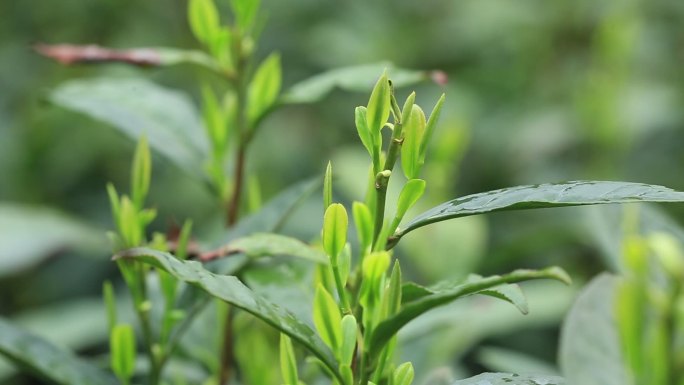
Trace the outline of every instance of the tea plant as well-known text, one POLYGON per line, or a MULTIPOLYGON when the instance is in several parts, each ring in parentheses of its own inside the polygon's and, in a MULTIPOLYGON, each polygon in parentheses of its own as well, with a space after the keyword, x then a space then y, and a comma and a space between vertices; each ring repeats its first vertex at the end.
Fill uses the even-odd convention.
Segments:
MULTIPOLYGON (((249 373, 272 371, 273 362, 248 360, 236 354, 235 331, 242 316, 251 315, 281 334, 278 342, 266 347, 267 353, 279 352, 282 384, 325 383, 344 385, 411 385, 414 375, 411 362, 396 363, 397 332, 425 312, 477 293, 508 301, 525 314, 529 309, 517 283, 534 279, 570 280, 565 272, 556 267, 540 270, 519 270, 499 276, 471 276, 462 282, 442 283, 427 287, 403 280, 400 261, 392 250, 411 231, 440 221, 490 212, 552 207, 634 202, 682 202, 684 194, 662 187, 634 183, 589 181, 516 187, 466 196, 443 203, 405 223, 406 212, 420 199, 429 184, 420 177, 445 98, 441 97, 427 117, 412 92, 401 105, 394 89, 426 77, 422 72, 390 69, 394 83, 384 73, 374 85, 367 104, 353 111, 357 133, 370 158, 368 175, 358 175, 368 186, 366 197, 350 206, 358 244, 347 242, 349 210, 333 200, 332 164, 327 169, 323 184, 325 212, 319 247, 276 233, 292 208, 320 183, 311 182, 295 185, 261 208, 255 187, 250 189, 253 215, 241 218, 245 211, 245 169, 249 144, 268 113, 282 104, 315 102, 335 87, 367 90, 384 65, 335 70, 299 84, 280 96, 281 72, 278 54, 271 54, 253 72, 251 68, 259 27, 259 1, 232 0, 233 23, 223 26, 212 0, 191 0, 188 11, 191 30, 205 48, 204 52, 154 48, 119 51, 68 46, 39 46, 41 52, 65 62, 123 62, 151 67, 190 62, 207 68, 225 81, 227 87, 202 86, 202 120, 184 96, 142 80, 114 80, 76 81, 63 86, 52 95, 53 102, 110 123, 138 141, 131 173, 130 194, 120 194, 112 184, 107 187, 116 230, 111 236, 118 265, 131 298, 139 332, 137 339, 133 324, 118 312, 116 303, 122 301, 109 282, 103 286, 111 338, 108 371, 61 350, 4 322, 0 322, 0 352, 17 364, 56 383, 78 385, 119 383, 182 384, 194 381, 185 375, 170 374, 175 358, 204 365, 201 381, 206 384, 249 383, 249 373), (225 216, 226 234, 207 248, 194 242, 203 234, 192 234, 192 222, 186 221, 177 235, 149 234, 148 227, 157 213, 146 206, 152 171, 150 147, 211 187, 225 216), (247 286, 243 277, 263 257, 290 255, 310 264, 314 270, 312 316, 304 318, 247 286), (220 316, 219 326, 210 331, 211 339, 221 341, 213 359, 180 352, 184 336, 211 305, 220 316), (396 207, 386 207, 389 182, 402 184, 396 207), (144 353, 145 366, 137 363, 138 346, 144 353), (231 157, 232 173, 225 169, 231 157)), ((491 384, 564 383, 560 377, 484 374, 455 384, 491 384)))

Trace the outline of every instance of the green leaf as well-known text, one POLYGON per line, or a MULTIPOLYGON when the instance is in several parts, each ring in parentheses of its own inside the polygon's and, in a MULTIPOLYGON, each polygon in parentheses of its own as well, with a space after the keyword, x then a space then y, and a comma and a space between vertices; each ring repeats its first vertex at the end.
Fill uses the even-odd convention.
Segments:
POLYGON ((619 278, 605 273, 591 281, 578 297, 562 326, 559 356, 559 363, 563 373, 568 379, 569 383, 587 385, 620 385, 633 383, 629 369, 625 367, 615 312, 615 302, 619 278))
POLYGON ((376 81, 378 74, 386 70, 391 78, 394 88, 408 86, 430 78, 429 71, 417 71, 398 68, 387 62, 337 68, 319 74, 295 84, 283 97, 283 103, 311 103, 319 101, 336 88, 357 92, 368 92, 376 81))
POLYGON ((364 146, 367 150, 370 156, 373 157, 373 153, 375 149, 373 138, 367 124, 367 111, 366 107, 358 106, 355 110, 355 123, 357 130, 357 132, 364 146))
POLYGON ((399 312, 390 318, 380 323, 372 334, 369 345, 372 350, 372 356, 379 352, 392 337, 405 325, 417 317, 437 307, 445 305, 457 299, 467 296, 480 293, 504 284, 516 283, 536 279, 555 279, 569 284, 569 277, 563 270, 557 267, 553 267, 542 270, 518 270, 502 276, 491 276, 474 281, 466 282, 446 290, 437 291, 432 294, 423 296, 411 302, 405 304, 399 312))
POLYGON ((480 292, 479 294, 490 296, 510 303, 516 307, 522 314, 529 314, 529 309, 527 301, 523 292, 519 285, 515 284, 505 284, 480 292))
POLYGON ((390 108, 390 87, 386 72, 378 79, 371 94, 367 107, 367 126, 372 136, 379 136, 380 131, 389 118, 390 108))
POLYGON ((440 98, 439 98, 428 119, 424 133, 420 144, 419 153, 419 161, 422 166, 424 162, 428 146, 435 129, 436 124, 439 119, 441 112, 442 107, 445 100, 445 94, 442 94, 440 98))
POLYGON ((332 189, 332 169, 331 162, 329 161, 325 172, 323 189, 324 207, 325 211, 332 203, 333 198, 332 189))
POLYGON ((280 91, 282 74, 281 71, 280 55, 276 53, 271 53, 262 63, 257 70, 249 86, 248 105, 248 116, 249 122, 253 125, 274 105, 280 91))
POLYGON ((372 243, 373 231, 372 215, 368 206, 361 202, 354 201, 352 205, 352 210, 354 222, 356 229, 361 253, 364 254, 368 251, 372 243))
POLYGON ((397 205, 397 212, 395 216, 398 218, 403 218, 406 213, 422 196, 425 190, 426 186, 426 181, 419 179, 410 179, 404 186, 401 191, 397 205))
POLYGON ((255 293, 234 276, 217 275, 206 270, 198 261, 181 261, 170 254, 146 248, 129 249, 119 254, 114 258, 134 258, 168 272, 180 280, 196 286, 214 297, 252 314, 301 344, 328 367, 336 377, 340 378, 335 360, 331 352, 310 327, 279 306, 266 300, 255 293))
POLYGON ((429 224, 455 218, 492 212, 503 211, 572 206, 600 204, 641 202, 684 202, 684 192, 679 192, 662 186, 625 182, 597 181, 577 181, 568 183, 520 186, 475 194, 462 197, 441 204, 418 216, 407 224, 405 228, 393 235, 388 244, 388 248, 393 247, 401 237, 416 229, 429 224))
POLYGON ((216 36, 219 32, 220 28, 220 23, 218 11, 213 1, 214 0, 190 0, 188 11, 189 24, 194 35, 199 41, 207 45, 211 45, 216 36))
POLYGON ((298 385, 299 382, 298 377, 296 358, 290 338, 287 335, 280 333, 280 361, 283 380, 285 385, 298 385))
POLYGON ((95 255, 101 255, 107 252, 109 246, 103 230, 91 224, 80 221, 52 208, 10 203, 0 203, 0 277, 17 273, 30 268, 57 252, 66 249, 75 249, 95 255))
POLYGON ((50 100, 60 106, 84 114, 113 126, 135 141, 144 134, 147 138, 151 147, 193 176, 200 177, 206 155, 209 151, 209 147, 200 117, 190 99, 183 93, 165 88, 141 79, 133 79, 100 78, 96 79, 71 81, 63 84, 50 94, 50 100))
POLYGON ((136 149, 132 165, 131 180, 131 190, 132 199, 137 209, 140 210, 144 208, 144 201, 149 190, 151 174, 151 157, 146 137, 142 135, 139 140, 136 149))
POLYGON ((421 169, 420 147, 422 142, 426 127, 425 115, 421 108, 417 105, 413 105, 413 110, 409 117, 408 121, 404 123, 403 133, 404 137, 404 141, 401 147, 401 160, 402 168, 407 179, 414 179, 418 177, 421 169))
POLYGON ((117 323, 116 299, 113 287, 110 281, 106 280, 103 284, 103 298, 106 308, 108 328, 111 334, 113 328, 117 323))
POLYGON ((126 383, 132 376, 135 370, 136 350, 135 337, 133 329, 129 324, 119 324, 113 328, 110 339, 110 347, 111 351, 110 356, 112 369, 119 379, 126 383))
POLYGON ((62 385, 90 385, 94 384, 113 385, 118 383, 112 376, 97 367, 78 358, 71 353, 63 350, 40 338, 30 334, 14 326, 5 320, 0 318, 0 353, 13 363, 43 378, 62 385))
POLYGON ((502 373, 485 373, 467 379, 454 382, 452 385, 533 385, 564 385, 567 383, 574 383, 569 381, 567 382, 561 377, 545 375, 525 375, 502 373))
POLYGON ((221 159, 225 152, 228 142, 229 129, 231 125, 227 124, 227 120, 219 102, 214 92, 209 85, 204 84, 202 88, 202 99, 203 105, 202 107, 203 119, 206 130, 216 157, 221 159))
POLYGON ((413 382, 414 374, 414 370, 411 362, 405 362, 396 368, 393 375, 393 380, 392 385, 409 385, 413 382))
POLYGON ((357 334, 358 332, 356 319, 353 315, 349 314, 343 317, 341 321, 341 344, 338 355, 338 359, 342 365, 351 365, 353 359, 357 341, 357 334))
POLYGON ((499 372, 509 372, 536 373, 548 375, 559 375, 558 370, 551 361, 555 361, 555 357, 548 357, 540 358, 516 350, 491 346, 487 346, 477 350, 477 361, 486 368, 499 372))
MULTIPOLYGON (((241 28, 245 29, 249 29, 254 23, 260 3, 260 0, 231 0, 230 2, 231 6, 236 18, 237 23, 241 28)), ((291 385, 297 385, 296 383, 291 385)))
POLYGON ((323 233, 323 245, 327 254, 334 260, 339 256, 346 242, 346 238, 348 225, 348 219, 346 210, 341 204, 337 203, 329 206, 326 211, 324 216, 323 233))
POLYGON ((282 235, 270 233, 256 233, 249 236, 243 237, 233 241, 225 246, 225 254, 239 253, 243 253, 253 258, 284 255, 296 257, 320 263, 327 263, 328 259, 326 255, 311 247, 298 239, 282 235))
POLYGON ((318 285, 314 299, 313 316, 314 323, 323 341, 335 352, 340 351, 342 335, 341 322, 342 318, 340 312, 338 304, 332 296, 322 285, 318 285))

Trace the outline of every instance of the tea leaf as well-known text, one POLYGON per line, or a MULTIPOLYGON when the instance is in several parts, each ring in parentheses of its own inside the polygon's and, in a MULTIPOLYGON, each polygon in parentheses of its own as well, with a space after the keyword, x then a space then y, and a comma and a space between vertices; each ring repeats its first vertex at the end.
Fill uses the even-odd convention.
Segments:
POLYGON ((357 130, 359 136, 364 146, 367 150, 370 156, 373 157, 373 153, 375 150, 373 139, 367 123, 367 111, 366 107, 360 106, 355 108, 355 123, 357 130))
POLYGON ((94 255, 101 255, 108 250, 108 243, 103 231, 96 226, 81 221, 57 210, 45 207, 8 203, 1 203, 0 208, 0 277, 13 274, 32 267, 56 252, 65 249, 75 249, 85 251, 94 255))
POLYGON ((348 217, 345 209, 342 205, 337 203, 329 206, 324 215, 323 236, 323 245, 327 254, 334 260, 339 256, 346 242, 346 238, 348 225, 348 217))
POLYGON ((110 347, 111 351, 110 356, 112 369, 119 379, 124 381, 131 378, 135 370, 136 350, 135 337, 133 329, 130 325, 126 324, 115 325, 111 333, 110 340, 110 347))
POLYGON ((402 168, 407 179, 416 179, 419 175, 421 166, 420 161, 420 148, 426 127, 425 114, 419 106, 413 105, 413 110, 409 117, 408 121, 404 122, 404 141, 401 147, 401 160, 402 168))
POLYGON ((312 103, 322 99, 336 87, 347 91, 368 92, 377 80, 377 74, 387 70, 395 88, 407 86, 428 79, 431 75, 426 71, 418 71, 399 68, 390 63, 383 62, 377 63, 346 67, 332 69, 295 84, 283 97, 283 103, 312 103))
POLYGON ((327 263, 328 259, 326 255, 295 238, 277 234, 269 233, 255 233, 255 234, 235 240, 225 246, 225 250, 226 254, 240 252, 254 258, 266 256, 273 256, 284 255, 296 257, 320 263, 327 263))
POLYGON ((149 190, 151 174, 151 159, 146 137, 143 135, 139 139, 134 156, 131 175, 131 195, 136 208, 139 210, 143 209, 145 199, 149 190))
POLYGON ((120 253, 114 258, 134 258, 168 272, 180 280, 196 286, 212 296, 252 314, 301 344, 329 368, 336 377, 340 378, 335 360, 331 352, 322 341, 310 327, 290 313, 277 305, 266 300, 255 293, 234 276, 218 275, 208 271, 199 263, 195 261, 181 261, 170 254, 146 248, 135 248, 120 253))
POLYGON ((353 359, 357 341, 357 323, 356 319, 353 315, 349 314, 343 317, 341 321, 341 345, 339 349, 338 359, 342 365, 351 365, 353 359))
POLYGON ((414 374, 414 370, 411 362, 405 362, 395 369, 393 377, 393 385, 409 385, 413 382, 414 374))
POLYGON ((390 87, 386 72, 378 79, 378 80, 373 89, 367 107, 367 125, 371 135, 379 136, 380 131, 389 118, 390 108, 390 87))
POLYGON ((264 115, 274 104, 280 91, 282 74, 281 71, 280 56, 276 53, 271 53, 261 64, 257 70, 249 86, 248 107, 248 116, 249 120, 252 125, 264 115))
POLYGON ((442 94, 438 100, 429 117, 426 126, 422 139, 420 144, 419 153, 420 164, 422 165, 425 159, 427 147, 433 134, 436 124, 439 119, 441 112, 442 107, 445 100, 445 94, 442 94))
MULTIPOLYGON (((231 6, 236 18, 237 23, 241 28, 245 29, 249 29, 254 23, 260 4, 260 0, 232 0, 230 2, 231 6)), ((291 385, 297 385, 296 383, 291 385)))
POLYGON ((425 190, 426 186, 426 181, 419 179, 410 179, 404 186, 401 191, 397 205, 397 212, 395 216, 398 218, 403 218, 406 213, 420 198, 423 194, 425 190))
POLYGON ((110 281, 106 280, 103 284, 103 299, 105 304, 107 317, 107 322, 110 334, 117 323, 116 298, 114 291, 113 286, 110 281))
POLYGON ((314 323, 322 339, 334 352, 338 352, 341 346, 342 333, 341 326, 342 317, 337 303, 330 293, 320 284, 316 290, 314 301, 313 314, 314 323))
POLYGON ((162 87, 145 80, 132 78, 126 79, 100 78, 96 79, 71 81, 63 84, 50 94, 50 101, 61 107, 87 115, 95 119, 109 124, 136 141, 143 135, 147 137, 150 147, 157 151, 193 176, 201 177, 205 155, 210 150, 200 117, 190 99, 183 93, 162 87))
POLYGON ((324 207, 325 211, 332 203, 333 196, 332 195, 332 169, 331 162, 329 161, 325 172, 323 189, 324 207))
POLYGON ((515 210, 615 203, 648 202, 684 202, 684 193, 661 186, 636 183, 604 181, 576 181, 557 184, 548 184, 513 187, 465 196, 444 203, 421 214, 411 221, 400 231, 394 234, 388 243, 388 248, 393 247, 401 237, 416 229, 429 224, 455 218, 492 212, 515 210))
POLYGON ((190 0, 188 11, 189 24, 194 35, 199 41, 205 44, 210 45, 214 39, 220 28, 220 24, 219 15, 213 0, 190 0))
POLYGON ((362 255, 366 253, 371 246, 373 234, 373 228, 372 215, 368 206, 361 202, 355 201, 352 205, 352 209, 353 217, 359 241, 359 244, 362 255))
POLYGON ((30 334, 14 326, 5 320, 0 318, 0 353, 13 363, 26 369, 40 377, 62 385, 90 385, 94 384, 113 385, 118 383, 111 375, 95 366, 75 356, 71 352, 65 351, 38 337, 30 334))
POLYGON ((561 377, 545 375, 525 375, 502 373, 485 373, 477 376, 455 382, 451 385, 528 385, 532 384, 539 385, 565 385, 566 381, 561 377))
POLYGON ((382 348, 403 326, 422 314, 437 307, 445 305, 459 298, 487 291, 500 285, 521 282, 536 279, 555 279, 567 283, 569 282, 569 277, 563 270, 557 267, 553 267, 542 270, 518 270, 502 276, 492 276, 460 284, 451 288, 425 295, 409 303, 405 303, 401 310, 395 315, 380 323, 372 334, 369 346, 372 351, 372 356, 380 352, 382 348))
POLYGON ((620 385, 632 382, 630 369, 626 367, 618 331, 614 303, 620 278, 604 273, 591 281, 578 296, 562 327, 559 355, 559 363, 563 373, 567 376, 570 383, 588 385, 620 385))
POLYGON ((280 333, 280 361, 283 380, 285 385, 299 385, 296 358, 290 338, 287 335, 280 333))

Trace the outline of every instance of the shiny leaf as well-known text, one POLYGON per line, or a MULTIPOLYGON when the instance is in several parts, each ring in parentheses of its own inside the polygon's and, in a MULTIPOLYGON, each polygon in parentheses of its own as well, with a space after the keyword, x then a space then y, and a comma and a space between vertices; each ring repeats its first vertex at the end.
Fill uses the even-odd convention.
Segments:
POLYGON ((541 208, 617 203, 644 202, 684 202, 684 193, 660 186, 626 182, 598 181, 577 181, 568 183, 519 186, 475 194, 458 198, 435 207, 412 220, 400 231, 394 234, 391 238, 388 247, 393 247, 400 238, 409 232, 426 225, 437 222, 455 218, 492 212, 541 208))
POLYGON ((378 353, 393 336, 405 325, 417 317, 434 308, 445 305, 457 299, 467 296, 480 293, 504 284, 516 283, 536 279, 555 279, 569 284, 569 277, 563 270, 557 267, 553 267, 542 270, 518 270, 502 276, 492 276, 472 281, 468 281, 447 290, 442 290, 420 298, 404 305, 398 313, 386 320, 380 323, 373 333, 369 345, 373 353, 378 353))
POLYGON ((182 281, 198 287, 210 295, 252 314, 304 346, 310 352, 319 359, 339 378, 337 365, 331 352, 311 328, 290 313, 279 306, 266 300, 255 293, 234 276, 219 275, 209 272, 200 263, 193 261, 182 261, 167 253, 145 248, 135 248, 118 254, 115 258, 133 258, 152 265, 169 273, 182 281))
POLYGON ((565 385, 566 381, 561 377, 545 375, 525 375, 502 373, 485 373, 467 379, 454 382, 452 385, 565 385))

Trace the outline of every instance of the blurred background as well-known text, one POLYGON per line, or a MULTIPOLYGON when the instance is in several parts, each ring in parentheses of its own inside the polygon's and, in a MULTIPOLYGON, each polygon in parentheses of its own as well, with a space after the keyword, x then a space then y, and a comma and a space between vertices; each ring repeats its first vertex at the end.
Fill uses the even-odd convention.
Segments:
MULTIPOLYGON (((534 0, 394 0, 363 1, 263 0, 264 27, 257 50, 259 59, 276 50, 282 54, 284 88, 331 68, 386 61, 403 68, 445 71, 449 80, 444 86, 428 81, 415 85, 419 103, 429 111, 441 92, 448 94, 426 175, 429 190, 422 209, 461 195, 515 185, 583 179, 622 180, 664 185, 683 191, 684 133, 684 2, 673 0, 548 1, 534 0)), ((50 104, 46 96, 65 80, 95 77, 141 77, 187 93, 199 101, 200 83, 212 80, 207 71, 188 65, 147 69, 131 68, 121 64, 64 67, 32 52, 33 43, 94 43, 114 48, 157 47, 198 48, 186 23, 186 1, 63 0, 58 3, 34 0, 2 0, 0 8, 0 314, 53 341, 85 353, 101 351, 107 337, 104 315, 99 298, 103 279, 118 277, 104 232, 112 227, 105 187, 107 181, 126 187, 134 143, 109 126, 50 104)), ((576 282, 573 287, 529 285, 531 315, 522 318, 512 310, 476 301, 463 307, 480 310, 476 316, 455 318, 446 313, 415 323, 406 331, 404 355, 416 362, 417 371, 434 376, 458 376, 485 370, 503 370, 515 360, 554 372, 559 325, 581 284, 602 270, 613 268, 596 234, 616 224, 596 221, 596 211, 582 209, 557 209, 462 219, 414 232, 399 251, 412 278, 422 283, 461 278, 473 271, 483 275, 556 264, 568 269, 576 282), (431 353, 412 357, 421 348, 431 353)), ((328 160, 333 160, 340 200, 362 199, 367 158, 354 129, 353 107, 367 103, 368 94, 336 91, 317 104, 283 107, 268 118, 251 148, 249 172, 259 177, 265 201, 291 183, 322 173, 328 160)), ((208 190, 168 162, 155 158, 151 202, 159 211, 157 230, 191 217, 198 224, 212 220, 216 205, 208 190)), ((320 229, 320 198, 315 195, 288 230, 310 240, 320 229)), ((1 369, 0 383, 22 384, 5 365, 1 369)), ((666 207, 675 218, 683 218, 684 206, 666 207)), ((411 90, 398 91, 402 100, 411 90)))

